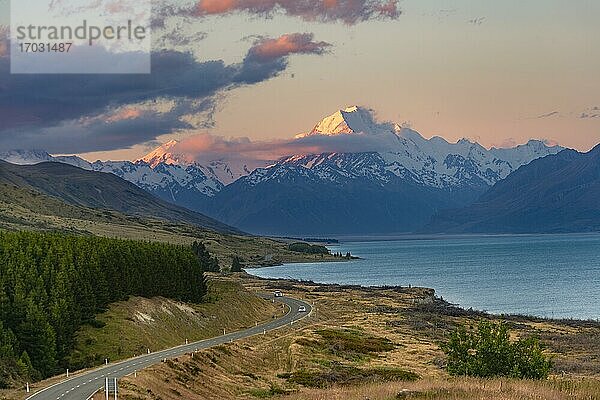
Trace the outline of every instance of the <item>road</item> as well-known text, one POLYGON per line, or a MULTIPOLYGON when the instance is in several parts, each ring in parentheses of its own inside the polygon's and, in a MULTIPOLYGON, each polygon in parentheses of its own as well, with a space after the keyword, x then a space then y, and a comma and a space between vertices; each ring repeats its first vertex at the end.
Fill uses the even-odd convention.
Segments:
POLYGON ((95 370, 76 375, 71 378, 41 390, 26 398, 26 400, 87 400, 104 386, 106 378, 112 379, 126 376, 167 359, 173 358, 199 350, 269 332, 293 323, 309 315, 312 310, 310 304, 293 298, 285 297, 279 297, 275 299, 288 307, 288 313, 282 317, 248 329, 230 333, 225 335, 196 342, 148 354, 113 364, 109 364, 95 370), (298 311, 301 306, 306 308, 305 312, 298 311))

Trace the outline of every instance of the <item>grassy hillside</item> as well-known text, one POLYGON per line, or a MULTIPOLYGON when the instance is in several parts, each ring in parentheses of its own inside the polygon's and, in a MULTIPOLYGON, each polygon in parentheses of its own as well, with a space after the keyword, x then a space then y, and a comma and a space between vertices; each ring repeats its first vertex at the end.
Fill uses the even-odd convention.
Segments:
MULTIPOLYGON (((179 302, 160 297, 150 299, 135 297, 111 305, 107 311, 97 316, 95 322, 84 326, 77 332, 75 349, 70 360, 71 371, 83 365, 91 366, 103 363, 105 358, 114 361, 130 357, 145 352, 148 348, 154 351, 184 344, 186 339, 193 341, 216 336, 222 333, 222 329, 229 331, 242 329, 273 318, 283 314, 283 308, 258 297, 244 288, 239 283, 213 275, 208 278, 208 301, 201 304, 192 304, 179 302)), ((0 390, 0 398, 9 400, 25 398, 24 390, 0 390)), ((42 388, 57 382, 65 376, 60 376, 32 385, 32 389, 42 388)))
POLYGON ((74 348, 76 332, 84 325, 96 323, 95 317, 113 303, 135 296, 151 297, 162 296, 192 303, 199 303, 205 300, 207 291, 204 276, 205 263, 195 255, 190 247, 151 242, 145 242, 51 233, 17 232, 0 231, 0 358, 0 387, 8 387, 20 379, 34 381, 51 376, 67 368, 74 348))
POLYGON ((61 200, 67 204, 101 210, 114 210, 130 216, 149 217, 177 223, 185 223, 206 229, 210 229, 226 233, 241 233, 239 230, 203 215, 158 199, 145 191, 113 174, 84 170, 70 165, 59 163, 42 163, 34 165, 14 165, 0 160, 0 183, 10 184, 25 189, 30 189, 61 200))
POLYGON ((253 326, 257 323, 282 315, 283 309, 250 293, 237 283, 212 276, 208 281, 208 301, 201 304, 187 304, 163 298, 150 299, 133 297, 126 301, 115 303, 110 306, 109 310, 95 318, 100 323, 96 326, 86 325, 77 333, 75 350, 71 358, 72 368, 87 367, 103 363, 105 358, 115 360, 127 358, 144 353, 148 349, 155 351, 183 344, 186 339, 194 341, 221 335, 224 328, 228 331, 237 330, 253 326))
POLYGON ((334 260, 334 257, 298 253, 289 250, 286 243, 264 238, 241 235, 221 233, 182 223, 168 223, 163 220, 130 216, 116 211, 94 209, 86 207, 70 205, 54 197, 43 194, 33 189, 20 187, 9 183, 0 183, 0 229, 15 230, 32 230, 69 232, 78 234, 164 242, 176 244, 190 244, 197 240, 204 241, 210 251, 218 257, 223 266, 229 266, 234 255, 242 256, 245 264, 264 264, 271 265, 283 262, 292 262, 334 260))

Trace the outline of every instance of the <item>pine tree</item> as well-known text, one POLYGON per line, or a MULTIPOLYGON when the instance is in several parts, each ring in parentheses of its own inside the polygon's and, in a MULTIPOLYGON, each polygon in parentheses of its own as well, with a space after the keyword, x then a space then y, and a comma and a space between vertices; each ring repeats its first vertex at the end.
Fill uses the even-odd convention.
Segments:
POLYGON ((231 270, 232 273, 242 272, 242 266, 240 258, 238 256, 234 256, 232 263, 231 270))

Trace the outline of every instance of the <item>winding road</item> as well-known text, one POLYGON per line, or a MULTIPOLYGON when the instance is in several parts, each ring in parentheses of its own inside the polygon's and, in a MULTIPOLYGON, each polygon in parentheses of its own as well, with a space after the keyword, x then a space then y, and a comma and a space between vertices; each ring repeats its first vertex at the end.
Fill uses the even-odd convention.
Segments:
POLYGON ((221 336, 200 341, 148 354, 105 366, 88 372, 82 373, 64 381, 40 390, 26 398, 26 400, 86 400, 90 398, 104 386, 106 377, 110 380, 126 376, 167 359, 173 358, 199 350, 258 335, 284 327, 302 319, 310 314, 312 310, 311 305, 303 301, 287 297, 278 297, 274 299, 286 305, 289 309, 287 314, 277 319, 243 330, 221 336), (299 311, 302 306, 306 308, 304 312, 299 311))

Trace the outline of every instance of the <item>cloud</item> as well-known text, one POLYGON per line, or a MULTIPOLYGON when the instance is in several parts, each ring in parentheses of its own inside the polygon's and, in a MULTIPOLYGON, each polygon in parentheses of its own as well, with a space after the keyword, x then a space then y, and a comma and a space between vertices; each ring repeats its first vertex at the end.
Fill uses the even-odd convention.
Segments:
POLYGON ((560 144, 557 140, 546 138, 542 138, 538 140, 542 141, 546 146, 552 147, 556 146, 560 146, 560 144))
POLYGON ((201 32, 185 33, 181 24, 176 27, 168 32, 164 33, 156 38, 154 45, 160 47, 165 48, 183 46, 187 46, 192 45, 206 39, 208 33, 200 31, 201 32))
POLYGON ((228 160, 253 160, 259 162, 273 161, 290 155, 303 154, 372 152, 381 152, 388 151, 393 144, 389 138, 378 137, 365 134, 339 135, 338 136, 314 135, 292 139, 264 141, 254 141, 246 137, 236 138, 228 138, 207 134, 197 134, 183 139, 175 146, 171 150, 176 153, 185 155, 186 158, 203 162, 219 159, 228 160))
POLYGON ((111 108, 158 98, 173 98, 185 100, 209 96, 231 84, 241 68, 235 65, 225 65, 223 61, 198 62, 191 54, 172 51, 163 51, 152 54, 152 74, 97 74, 93 75, 73 74, 56 74, 49 77, 43 74, 10 75, 10 59, 0 59, 0 118, 3 122, 0 132, 17 128, 34 128, 39 125, 48 126, 63 120, 80 118, 92 113, 103 113, 111 108))
POLYGON ((314 42, 312 33, 296 33, 294 34, 286 34, 276 39, 261 39, 252 47, 248 53, 247 59, 259 62, 270 62, 274 60, 294 54, 324 54, 331 45, 326 42, 314 42))
POLYGON ((401 13, 397 0, 199 0, 190 12, 195 16, 224 15, 239 12, 245 12, 269 17, 278 12, 291 16, 298 17, 307 21, 330 22, 342 21, 347 24, 355 24, 359 22, 374 19, 397 19, 401 13))
POLYGON ((96 75, 57 74, 50 77, 42 74, 10 75, 10 60, 7 56, 0 59, 0 148, 24 148, 33 146, 59 152, 84 152, 119 149, 154 139, 160 135, 180 130, 197 128, 202 125, 202 121, 196 123, 193 114, 214 111, 214 101, 220 93, 240 86, 258 83, 276 76, 287 68, 289 56, 293 54, 323 54, 328 44, 321 42, 313 42, 311 34, 291 34, 279 39, 262 39, 251 48, 241 63, 226 65, 222 60, 201 62, 188 53, 173 51, 161 51, 152 54, 152 74, 128 75, 118 74, 96 75), (148 109, 133 111, 136 104, 151 102, 159 103, 171 101, 174 105, 169 111, 148 109), (259 55, 261 47, 268 43, 292 43, 285 50, 259 55), (69 149, 56 149, 67 145, 69 149))
MULTIPOLYGON (((216 159, 231 160, 253 160, 259 162, 273 161, 290 155, 305 154, 370 152, 385 152, 399 145, 399 138, 389 129, 378 132, 335 135, 322 135, 318 134, 306 135, 300 135, 295 138, 260 141, 254 141, 246 137, 230 139, 208 134, 199 134, 186 137, 172 148, 173 152, 184 155, 186 159, 196 160, 200 162, 212 161, 216 159)), ((392 128, 386 122, 378 125, 392 128)))
POLYGON ((295 33, 291 34, 286 34, 276 39, 264 38, 259 38, 249 50, 242 64, 239 75, 235 78, 237 82, 250 84, 266 80, 274 76, 287 68, 288 60, 288 56, 295 54, 310 54, 321 55, 327 52, 332 45, 326 42, 317 42, 313 41, 313 34, 309 33, 295 33))

